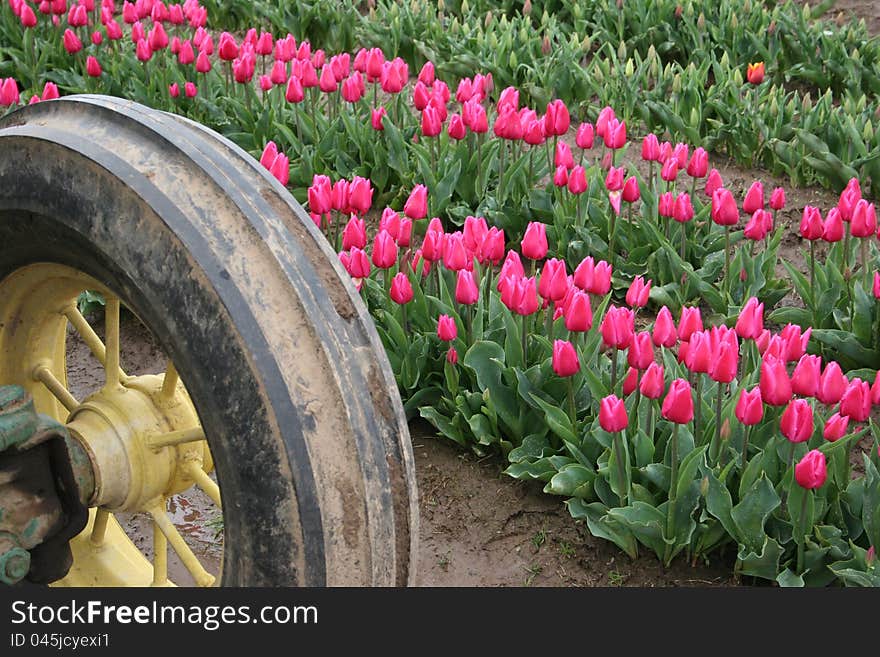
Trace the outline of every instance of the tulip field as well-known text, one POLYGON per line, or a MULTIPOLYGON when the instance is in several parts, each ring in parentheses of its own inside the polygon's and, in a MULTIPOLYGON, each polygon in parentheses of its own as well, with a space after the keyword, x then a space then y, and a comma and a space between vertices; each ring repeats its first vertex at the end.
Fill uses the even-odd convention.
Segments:
POLYGON ((540 484, 596 537, 609 541, 632 559, 648 552, 663 564, 726 561, 741 582, 785 586, 880 586, 880 519, 880 231, 874 202, 880 189, 880 41, 861 23, 840 21, 797 3, 658 1, 597 2, 503 1, 284 3, 236 1, 5 0, 0 8, 0 113, 77 92, 120 96, 204 122, 250 152, 303 204, 366 303, 391 363, 409 420, 422 419, 463 450, 503 460, 507 476, 540 484), (744 184, 725 173, 738 164, 750 177, 744 184), (822 204, 801 202, 808 188, 822 204))

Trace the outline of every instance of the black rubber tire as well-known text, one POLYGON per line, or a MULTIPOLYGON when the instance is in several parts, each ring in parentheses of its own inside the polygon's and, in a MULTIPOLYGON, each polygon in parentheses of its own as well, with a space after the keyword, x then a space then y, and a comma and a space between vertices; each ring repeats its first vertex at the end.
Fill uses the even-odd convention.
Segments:
POLYGON ((413 583, 418 521, 414 466, 406 420, 389 365, 367 311, 332 250, 294 198, 249 155, 224 138, 198 124, 130 102, 104 96, 72 96, 23 108, 0 120, 0 280, 23 265, 53 261, 86 272, 114 291, 154 334, 177 365, 207 434, 222 491, 225 526, 223 586, 407 585, 413 583))

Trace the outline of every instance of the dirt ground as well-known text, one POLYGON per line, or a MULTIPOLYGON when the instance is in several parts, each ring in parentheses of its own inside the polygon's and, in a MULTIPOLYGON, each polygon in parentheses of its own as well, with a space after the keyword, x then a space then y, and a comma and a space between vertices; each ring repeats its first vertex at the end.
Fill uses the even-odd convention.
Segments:
MULTIPOLYGON (((880 4, 875 0, 837 0, 834 5, 822 18, 827 19, 833 19, 840 25, 846 21, 864 19, 869 32, 873 35, 880 33, 880 4)), ((809 2, 810 6, 815 6, 819 3, 815 0, 809 2)), ((803 0, 796 0, 801 4, 808 4, 803 0)))

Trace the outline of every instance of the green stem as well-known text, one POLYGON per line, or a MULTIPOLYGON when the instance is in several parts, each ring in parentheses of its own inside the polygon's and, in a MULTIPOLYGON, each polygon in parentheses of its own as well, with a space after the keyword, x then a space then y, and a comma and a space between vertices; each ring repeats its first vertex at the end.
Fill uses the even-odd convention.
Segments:
POLYGON ((815 240, 810 240, 810 285, 811 307, 813 318, 813 326, 819 329, 818 322, 815 292, 815 240))
POLYGON ((669 494, 669 499, 671 503, 676 499, 676 495, 678 471, 678 433, 680 425, 674 422, 671 440, 671 478, 669 494))
POLYGON ((616 224, 614 211, 612 210, 610 221, 609 252, 609 262, 613 270, 615 262, 615 256, 614 247, 616 224))
POLYGON ((528 340, 528 315, 522 315, 522 342, 523 364, 523 368, 527 370, 528 364, 527 356, 528 354, 527 350, 528 340))
POLYGON ((725 226, 725 255, 724 278, 724 287, 729 290, 729 279, 730 257, 730 230, 729 226, 725 226))
POLYGON ((721 418, 722 400, 723 398, 724 384, 718 381, 718 390, 716 398, 715 419, 715 428, 713 440, 710 450, 710 462, 714 465, 717 461, 720 448, 721 418))
POLYGON ((702 404, 701 392, 702 380, 702 374, 696 372, 695 377, 695 403, 694 426, 694 438, 696 446, 702 444, 700 431, 702 404))
MULTIPOLYGON (((666 540, 671 539, 674 535, 675 504, 677 488, 678 464, 678 433, 680 425, 674 422, 673 426, 671 440, 671 475, 667 506, 666 540)), ((664 557, 664 564, 668 565, 670 558, 670 553, 673 546, 667 542, 664 557)))
POLYGON ((747 424, 744 428, 744 436, 742 452, 741 464, 741 468, 744 473, 747 465, 748 457, 747 458, 749 444, 750 432, 751 427, 747 424))
POLYGON ((868 258, 868 238, 860 238, 860 258, 864 276, 864 287, 866 291, 870 291, 871 287, 871 283, 868 258))
POLYGON ((529 152, 529 163, 528 180, 530 186, 532 182, 534 177, 534 147, 530 147, 529 152))
POLYGON ((807 529, 805 526, 805 519, 807 508, 808 496, 812 494, 810 490, 805 490, 802 499, 800 514, 798 525, 797 556, 797 573, 802 574, 804 570, 805 533, 807 529))
POLYGON ((613 441, 618 468, 618 475, 620 479, 620 485, 624 488, 619 494, 620 507, 626 507, 629 490, 626 484, 626 474, 623 456, 623 451, 621 442, 622 438, 622 433, 620 432, 615 433, 613 441))
POLYGON ((618 349, 615 345, 612 350, 611 363, 611 383, 610 390, 611 394, 614 394, 616 385, 617 373, 617 357, 618 349))
POLYGON ((567 391, 569 411, 569 416, 573 427, 576 423, 576 417, 577 419, 573 383, 572 377, 566 377, 567 385, 567 391))
POLYGON ((684 262, 686 259, 686 223, 681 223, 681 235, 680 252, 681 258, 684 262))
POLYGON ((477 184, 476 191, 478 196, 480 196, 482 192, 481 181, 482 176, 481 172, 482 166, 482 140, 481 135, 477 135, 476 139, 477 147, 477 184))
POLYGON ((639 426, 639 408, 641 396, 637 378, 636 388, 634 392, 635 396, 634 400, 633 409, 631 416, 630 423, 632 429, 635 433, 632 435, 637 435, 639 426))
POLYGON ((498 174, 498 187, 497 185, 498 200, 499 204, 503 203, 503 176, 505 157, 507 148, 506 147, 506 141, 502 139, 500 146, 501 153, 500 151, 498 174))

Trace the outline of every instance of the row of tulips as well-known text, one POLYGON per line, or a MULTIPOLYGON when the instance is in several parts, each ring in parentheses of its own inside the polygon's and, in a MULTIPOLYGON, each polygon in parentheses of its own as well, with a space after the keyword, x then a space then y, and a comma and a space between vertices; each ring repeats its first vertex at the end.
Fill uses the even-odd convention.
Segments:
POLYGON ((788 585, 827 584, 865 556, 876 539, 865 531, 865 508, 854 501, 868 488, 875 495, 880 430, 870 422, 871 407, 880 405, 880 378, 847 377, 838 363, 807 352, 813 329, 790 324, 777 333, 764 325, 764 303, 750 297, 731 326, 706 326, 698 307, 683 307, 677 324, 670 309, 662 306, 652 322, 640 330, 636 320, 648 304, 653 282, 636 277, 627 288, 624 306, 611 303, 613 266, 587 256, 570 274, 566 262, 550 257, 546 225, 530 223, 517 249, 505 251, 504 233, 480 217, 468 217, 461 232, 446 233, 439 219, 429 221, 419 249, 414 249, 414 225, 425 219, 428 200, 420 189, 402 215, 387 207, 371 249, 353 217, 346 227, 358 240, 339 256, 372 308, 410 413, 419 412, 444 435, 479 452, 500 447, 510 462, 509 475, 545 481, 547 491, 565 496, 572 515, 585 520, 594 534, 613 541, 634 557, 641 543, 667 563, 685 550, 692 559, 706 558, 727 542, 737 544, 737 571, 788 585), (864 454, 867 476, 852 477, 849 457, 864 454), (838 535, 823 534, 840 520, 838 535))
MULTIPOLYGON (((228 33, 208 33, 204 9, 193 1, 167 7, 161 2, 123 3, 120 22, 113 2, 66 4, 65 46, 74 58, 84 55, 77 32, 90 33, 91 51, 85 63, 121 57, 114 44, 121 40, 157 53, 157 59, 140 57, 148 81, 157 78, 153 64, 167 64, 170 55, 183 73, 219 81, 217 70, 224 70, 225 85, 209 84, 208 99, 216 97, 218 87, 241 92, 251 102, 257 58, 262 58, 264 73, 259 80, 262 101, 280 112, 269 116, 295 123, 302 138, 300 123, 311 124, 312 136, 319 131, 320 117, 314 116, 316 103, 340 120, 344 104, 353 118, 359 119, 370 141, 359 143, 359 152, 393 153, 396 144, 405 151, 387 160, 397 163, 398 175, 413 177, 411 164, 417 163, 437 202, 431 213, 438 215, 445 206, 451 219, 459 222, 472 213, 485 215, 517 239, 532 215, 547 213, 557 257, 578 261, 604 243, 609 262, 615 264, 617 252, 626 256, 621 272, 631 276, 644 272, 656 282, 656 300, 677 308, 699 294, 717 312, 726 314, 752 294, 770 302, 785 294, 784 283, 770 272, 776 268, 769 255, 749 263, 741 256, 740 277, 758 265, 771 275, 753 277, 737 289, 728 273, 731 259, 737 260, 729 241, 743 238, 754 243, 772 238, 774 223, 764 207, 764 195, 752 186, 741 208, 749 219, 739 235, 740 212, 729 190, 719 191, 720 176, 708 170, 707 152, 647 136, 642 145, 642 160, 649 163, 647 181, 635 166, 615 167, 615 163, 626 142, 626 122, 606 106, 593 123, 572 121, 568 107, 558 99, 547 104, 545 114, 520 105, 519 92, 510 86, 500 91, 495 106, 487 105, 493 86, 491 74, 460 79, 454 95, 457 105, 450 114, 451 90, 435 73, 434 63, 426 63, 411 86, 407 67, 400 58, 389 58, 378 48, 329 55, 290 35, 276 39, 271 33, 249 30, 241 43, 228 33), (686 231, 687 222, 706 225, 709 205, 713 222, 724 227, 725 269, 701 266, 722 244, 711 230, 686 231), (664 226, 659 235, 649 227, 617 222, 622 200, 631 219, 634 205, 647 223, 656 218, 664 226), (663 238, 677 242, 678 260, 657 256, 665 252, 663 238), (395 122, 384 119, 390 113, 376 101, 378 88, 391 97, 386 103, 395 122), (598 136, 604 156, 584 160, 598 136), (705 178, 706 203, 695 195, 697 181, 705 178), (578 164, 563 135, 574 132, 578 164), (701 279, 680 284, 690 265, 701 279), (364 101, 365 81, 373 85, 373 103, 364 101), (420 144, 394 141, 403 134, 421 138, 420 144), (719 283, 729 299, 711 293, 710 288, 719 283), (535 153, 543 146, 548 150, 546 161, 535 153), (677 183, 680 170, 691 179, 677 183), (490 177, 491 164, 497 164, 497 175, 490 177), (346 94, 346 83, 360 92, 346 94), (542 191, 540 180, 554 182, 542 191), (401 101, 411 92, 411 106, 401 101), (691 191, 677 193, 676 184, 691 191), (681 226, 674 240, 672 227, 681 226)), ((304 160, 302 146, 289 144, 300 155, 275 159, 273 170, 284 184, 303 184, 301 175, 319 162, 304 160)), ((369 173, 383 197, 400 194, 403 188, 387 189, 388 167, 369 173)), ((191 99, 199 93, 194 83, 180 81, 169 84, 169 95, 191 99)), ((25 27, 31 23, 26 0, 9 1, 25 27)), ((746 76, 751 86, 763 83, 764 65, 749 66, 746 76)), ((840 233, 841 225, 832 217, 823 235, 831 241, 840 233)), ((776 189, 769 200, 774 215, 784 204, 784 194, 776 189)), ((862 250, 863 288, 869 288, 865 249, 862 250)), ((813 317, 815 328, 838 330, 840 326, 827 326, 813 317)), ((839 299, 856 295, 851 284, 839 299)), ((103 85, 110 75, 102 72, 97 76, 103 85)), ((16 87, 7 80, 0 89, 16 87)))
MULTIPOLYGON (((667 562, 685 549, 695 558, 735 541, 740 571, 785 583, 824 582, 846 558, 859 560, 876 541, 857 498, 874 493, 873 448, 863 477, 850 480, 847 453, 866 429, 822 440, 865 420, 872 393, 864 377, 851 374, 835 400, 843 372, 832 361, 821 370, 822 396, 790 381, 809 378, 818 357, 804 353, 811 334, 809 321, 788 326, 779 336, 764 330, 756 295, 773 304, 754 262, 775 269, 776 213, 786 205, 782 189, 771 192, 768 212, 761 184, 751 186, 741 208, 750 219, 740 234, 740 205, 709 164, 705 150, 646 137, 642 144, 643 165, 617 163, 627 144, 627 125, 608 107, 591 122, 576 122, 562 100, 549 101, 543 113, 520 105, 518 90, 506 86, 493 102, 492 77, 479 75, 459 81, 454 96, 429 62, 411 85, 406 65, 375 48, 328 56, 305 43, 251 30, 240 43, 229 33, 211 36, 199 3, 188 1, 174 10, 159 2, 141 1, 122 5, 122 26, 112 2, 79 3, 55 15, 62 46, 98 85, 111 84, 126 32, 147 85, 163 91, 174 70, 205 81, 193 105, 204 110, 239 93, 249 107, 263 105, 270 126, 284 137, 264 150, 261 162, 286 185, 323 160, 307 155, 324 144, 323 127, 340 126, 361 151, 388 155, 402 181, 417 181, 401 212, 385 207, 369 255, 366 217, 377 193, 385 202, 400 200, 403 188, 387 193, 387 168, 309 175, 308 204, 316 224, 325 231, 374 313, 410 412, 419 412, 448 437, 480 449, 498 446, 508 455, 511 475, 543 479, 596 534, 614 541, 631 555, 642 542, 667 562), (829 456, 835 476, 808 499, 791 486, 796 455, 802 461, 803 442, 829 456), (733 307, 744 325, 704 329, 702 318, 686 338, 671 328, 672 307, 691 318, 694 289, 722 318, 733 307), (698 278, 683 285, 681 275, 724 249, 723 268, 704 265, 698 278), (636 317, 650 303, 660 309, 652 331, 636 331, 636 317), (637 257, 640 248, 679 256, 672 270, 646 255, 637 257), (758 521, 745 514, 757 498, 771 507, 758 521), (630 279, 625 307, 609 303, 630 279), (448 232, 445 209, 448 219, 462 221, 463 230, 448 232), (516 209, 521 223, 500 223, 516 209), (669 247, 677 223, 680 249, 669 247), (837 407, 814 409, 813 397, 837 407), (741 238, 762 249, 736 248, 741 238), (834 538, 824 534, 827 525, 841 528, 834 538), (528 221, 542 212, 548 223, 528 221), (507 251, 507 237, 521 249, 507 251), (786 361, 798 360, 791 376, 786 361)), ((861 311, 876 247, 871 239, 873 208, 851 184, 836 213, 846 225, 844 243, 833 247, 824 272, 834 263, 852 302, 851 323, 861 311), (858 281, 852 275, 855 250, 860 254, 858 281)), ((28 1, 9 2, 25 26, 28 1)), ((20 103, 15 82, 0 85, 13 103, 20 103)), ((167 86, 166 97, 179 98, 181 81, 167 86)), ((747 74, 751 86, 761 84, 759 67, 747 74)), ((830 211, 828 238, 837 234, 830 211)), ((809 291, 821 286, 822 267, 809 291)), ((880 315, 869 302, 869 318, 880 315)))

